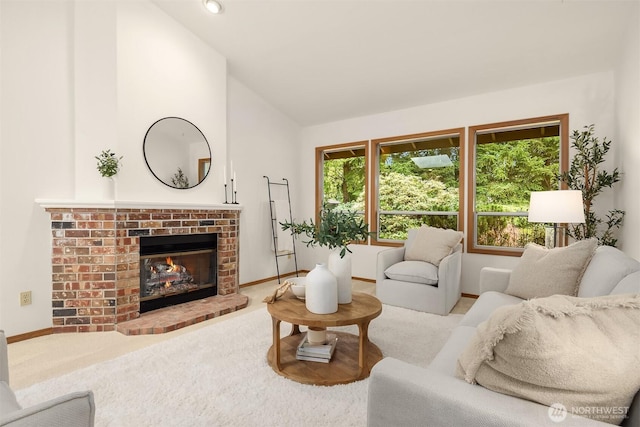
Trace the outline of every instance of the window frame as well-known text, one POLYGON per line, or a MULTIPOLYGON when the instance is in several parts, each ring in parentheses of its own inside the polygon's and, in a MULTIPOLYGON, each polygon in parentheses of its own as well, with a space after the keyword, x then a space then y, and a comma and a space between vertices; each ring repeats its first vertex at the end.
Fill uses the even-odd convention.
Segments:
POLYGON ((419 139, 455 136, 459 137, 459 198, 458 202, 459 204, 457 213, 458 217, 458 230, 464 232, 464 212, 464 189, 466 168, 465 141, 465 127, 454 128, 420 133, 397 136, 375 139, 371 140, 372 149, 375 154, 372 159, 375 173, 370 176, 371 182, 370 186, 373 190, 372 195, 372 204, 371 215, 369 219, 370 227, 375 233, 370 239, 372 245, 397 247, 403 245, 404 241, 379 240, 378 235, 379 227, 378 220, 380 213, 379 182, 380 172, 380 146, 391 142, 400 143, 419 139))
POLYGON ((369 140, 359 141, 316 147, 315 152, 315 175, 316 179, 315 198, 315 223, 318 224, 320 220, 320 211, 322 206, 324 193, 324 152, 335 152, 350 151, 356 148, 364 148, 364 161, 365 165, 364 176, 364 215, 365 221, 368 217, 369 207, 369 163, 369 140))
MULTIPOLYGON (((559 122, 560 149, 559 154, 559 172, 562 173, 568 169, 569 157, 569 113, 559 114, 501 122, 472 126, 468 127, 468 153, 466 161, 468 173, 468 181, 467 185, 468 191, 466 211, 467 215, 467 228, 468 232, 466 249, 468 253, 509 256, 520 256, 524 249, 522 248, 494 247, 476 245, 477 239, 477 214, 475 205, 476 189, 476 158, 477 136, 478 132, 484 133, 489 130, 503 131, 512 128, 522 127, 550 122, 559 122)), ((560 182, 559 189, 566 189, 566 184, 560 182)), ((512 216, 510 212, 504 212, 505 216, 512 216)))

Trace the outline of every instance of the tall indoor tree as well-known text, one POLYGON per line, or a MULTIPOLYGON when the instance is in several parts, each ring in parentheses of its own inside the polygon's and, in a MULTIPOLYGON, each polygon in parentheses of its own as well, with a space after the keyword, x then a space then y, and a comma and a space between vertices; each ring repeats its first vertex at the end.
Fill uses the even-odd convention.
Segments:
POLYGON ((605 137, 601 143, 594 133, 594 124, 584 127, 583 131, 574 130, 571 136, 571 145, 575 150, 569 170, 559 175, 559 179, 567 184, 570 189, 582 191, 585 219, 585 223, 572 225, 569 229, 569 235, 578 240, 596 237, 601 245, 616 246, 617 240, 614 236, 615 230, 619 229, 622 224, 625 212, 618 209, 609 210, 604 220, 594 212, 594 199, 604 190, 611 187, 621 179, 618 168, 614 168, 612 172, 601 169, 600 165, 604 162, 612 142, 605 137))

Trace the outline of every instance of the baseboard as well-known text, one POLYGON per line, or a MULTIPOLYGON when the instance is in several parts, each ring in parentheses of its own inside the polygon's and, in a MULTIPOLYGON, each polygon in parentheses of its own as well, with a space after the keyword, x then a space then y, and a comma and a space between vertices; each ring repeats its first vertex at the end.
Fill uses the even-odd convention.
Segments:
POLYGON ((34 338, 53 334, 53 328, 52 327, 30 332, 7 337, 7 343, 9 344, 17 342, 23 341, 34 338))
POLYGON ((462 293, 461 296, 463 297, 475 299, 479 298, 479 295, 464 293, 462 293))
MULTIPOLYGON (((270 277, 242 284, 239 285, 240 289, 241 288, 257 285, 274 280, 278 280, 278 276, 274 276, 270 277)), ((280 275, 281 280, 282 279, 296 274, 295 270, 294 272, 284 273, 280 275)), ((304 273, 308 273, 308 270, 298 270, 297 274, 304 273)))

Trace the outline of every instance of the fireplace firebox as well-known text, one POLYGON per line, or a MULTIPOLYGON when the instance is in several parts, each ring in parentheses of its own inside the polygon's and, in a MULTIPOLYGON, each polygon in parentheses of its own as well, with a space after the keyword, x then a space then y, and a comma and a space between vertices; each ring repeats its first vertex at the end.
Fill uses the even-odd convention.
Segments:
POLYGON ((216 233, 204 234, 145 236, 140 236, 140 312, 142 313, 169 306, 217 295, 217 237, 216 233))

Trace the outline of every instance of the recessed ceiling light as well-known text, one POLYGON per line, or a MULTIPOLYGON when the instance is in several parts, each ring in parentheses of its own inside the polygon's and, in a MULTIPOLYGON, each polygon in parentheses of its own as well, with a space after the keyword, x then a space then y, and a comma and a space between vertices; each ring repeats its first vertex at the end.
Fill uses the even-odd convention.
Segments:
POLYGON ((222 4, 215 0, 203 0, 204 5, 208 11, 214 14, 217 14, 222 13, 222 4))

